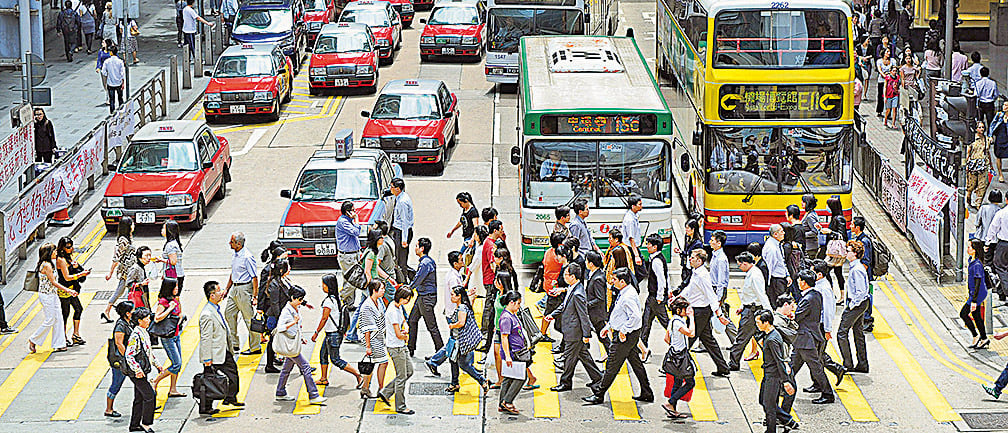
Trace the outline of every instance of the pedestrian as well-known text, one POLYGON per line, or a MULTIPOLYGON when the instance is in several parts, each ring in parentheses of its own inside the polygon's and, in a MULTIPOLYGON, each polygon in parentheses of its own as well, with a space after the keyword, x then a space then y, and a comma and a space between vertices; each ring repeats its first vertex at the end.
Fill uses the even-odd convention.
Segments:
POLYGON ((58 281, 66 290, 58 290, 64 327, 67 325, 67 321, 70 317, 70 310, 73 309, 73 334, 67 341, 67 346, 82 345, 86 342, 80 337, 80 323, 83 307, 79 299, 79 294, 81 290, 81 284, 90 273, 90 269, 85 269, 71 257, 74 252, 73 242, 70 237, 66 236, 59 239, 55 263, 58 271, 58 281))
POLYGON ((134 302, 134 307, 138 308, 142 306, 150 308, 149 297, 149 279, 146 270, 146 265, 152 261, 150 248, 146 246, 140 246, 134 251, 135 259, 133 264, 127 272, 124 286, 129 299, 134 302), (139 292, 139 296, 135 296, 135 292, 139 292))
POLYGON ((869 369, 863 326, 864 310, 869 306, 868 297, 869 279, 867 270, 861 260, 865 252, 864 244, 855 240, 847 242, 847 258, 850 263, 850 268, 847 284, 847 298, 845 308, 840 320, 840 325, 837 335, 837 344, 841 353, 844 368, 852 372, 868 373, 869 369), (857 365, 853 363, 848 337, 852 331, 857 355, 857 365))
MULTIPOLYGON (((813 289, 815 282, 815 274, 810 270, 806 269, 799 272, 798 283, 802 296, 795 314, 795 320, 800 327, 794 341, 791 365, 792 374, 796 376, 804 364, 808 365, 813 382, 813 386, 809 388, 807 392, 816 392, 821 393, 820 397, 813 400, 812 404, 826 404, 835 402, 833 391, 827 379, 821 362, 820 349, 824 341, 821 324, 822 311, 823 305, 820 293, 813 289)), ((764 363, 767 359, 766 350, 764 346, 764 363)))
MULTIPOLYGON (((561 376, 556 386, 550 388, 554 393, 572 390, 574 373, 578 362, 582 365, 591 380, 589 386, 599 383, 602 377, 602 373, 595 364, 588 350, 592 330, 592 326, 587 309, 587 299, 584 286, 581 281, 582 268, 578 263, 570 263, 564 271, 563 277, 568 286, 564 300, 561 306, 547 320, 559 320, 563 336, 563 367, 561 376)), ((502 326, 501 331, 503 345, 505 330, 502 326)), ((506 391, 502 384, 502 394, 506 391)), ((518 322, 515 316, 512 321, 518 322)), ((509 368, 512 363, 508 362, 509 368)))
POLYGON ((951 81, 960 82, 962 81, 963 72, 967 66, 968 58, 962 49, 959 40, 953 40, 953 50, 951 58, 951 81))
POLYGON ((756 316, 756 325, 763 334, 764 354, 762 367, 763 375, 760 386, 760 403, 764 410, 764 421, 767 433, 775 433, 777 424, 781 422, 785 427, 785 432, 799 427, 796 421, 790 416, 789 412, 782 409, 778 402, 782 387, 786 394, 785 401, 796 392, 794 380, 785 354, 783 338, 773 325, 774 314, 768 310, 763 310, 756 316))
POLYGON ((566 238, 571 236, 569 226, 571 219, 571 208, 565 205, 561 205, 554 208, 555 222, 552 232, 557 233, 557 232, 563 234, 566 238))
POLYGON ((610 318, 602 332, 603 337, 612 334, 611 345, 607 348, 608 357, 604 374, 600 382, 590 388, 592 394, 582 399, 589 404, 601 404, 604 400, 604 396, 623 367, 624 362, 628 362, 636 378, 640 388, 640 394, 632 397, 635 401, 652 402, 654 398, 646 370, 641 360, 637 344, 640 338, 640 329, 642 322, 642 311, 637 290, 633 287, 631 273, 627 268, 619 268, 614 273, 615 288, 619 290, 619 296, 614 304, 610 318))
MULTIPOLYGON (((391 179, 391 192, 394 197, 392 200, 392 215, 389 228, 389 234, 394 241, 394 249, 398 267, 403 270, 407 269, 409 245, 413 237, 414 214, 412 201, 410 196, 405 191, 405 182, 399 177, 391 179)), ((236 0, 224 0, 226 2, 236 0)), ((392 295, 387 293, 390 298, 392 295)))
MULTIPOLYGON (((615 270, 625 266, 631 273, 632 283, 636 285, 635 265, 632 251, 623 241, 623 234, 621 229, 614 228, 609 231, 609 247, 606 251, 605 258, 607 282, 611 285, 613 284, 615 270)), ((606 303, 611 307, 613 302, 610 298, 606 303)), ((606 295, 610 297, 614 294, 611 292, 606 295)))
MULTIPOLYGON (((326 401, 326 397, 320 395, 312 377, 313 368, 298 349, 295 356, 284 356, 284 361, 277 384, 275 396, 276 401, 292 401, 297 400, 295 396, 287 394, 286 385, 295 363, 297 363, 307 391, 310 404, 321 405, 326 401)), ((290 288, 290 299, 280 314, 274 336, 281 338, 293 338, 295 342, 295 347, 300 349, 302 342, 302 328, 299 307, 303 305, 306 294, 302 288, 295 286, 290 288), (285 337, 278 337, 282 332, 285 337)))
POLYGON ((239 8, 239 0, 222 0, 220 6, 220 11, 222 19, 224 45, 231 45, 232 43, 231 33, 233 28, 235 16, 236 16, 239 8))
MULTIPOLYGON (((347 277, 348 270, 360 262, 359 253, 361 249, 359 238, 363 230, 359 224, 353 202, 346 201, 341 204, 341 212, 336 224, 337 263, 342 272, 344 284, 340 292, 341 304, 349 309, 345 314, 349 314, 350 306, 358 306, 366 296, 360 296, 361 302, 356 302, 358 290, 363 291, 366 287, 357 287, 347 277)), ((356 319, 359 315, 359 308, 357 308, 353 320, 350 325, 348 342, 355 342, 359 341, 356 329, 356 319)))
MULTIPOLYGON (((860 261, 866 269, 869 283, 868 288, 868 304, 864 313, 864 332, 868 333, 872 332, 873 328, 872 306, 873 302, 873 291, 870 283, 873 279, 873 269, 872 264, 874 260, 874 241, 864 231, 867 222, 863 216, 857 216, 852 219, 851 231, 854 236, 854 239, 862 244, 864 251, 860 261)), ((851 282, 848 279, 847 284, 851 282)), ((847 297, 850 298, 849 292, 847 297)), ((1008 234, 1005 238, 1008 239, 1008 234)))
POLYGON ((103 41, 109 42, 109 46, 115 45, 115 43, 118 39, 117 29, 118 24, 112 9, 112 2, 106 2, 102 14, 101 37, 103 41))
MULTIPOLYGON (((487 354, 492 347, 492 341, 495 327, 493 299, 497 298, 497 289, 494 284, 496 271, 493 267, 494 261, 494 251, 496 247, 496 242, 503 235, 503 224, 498 220, 492 220, 487 224, 488 234, 482 245, 480 253, 482 282, 485 290, 485 301, 482 316, 482 330, 484 334, 484 344, 474 350, 487 354)), ((544 285, 549 284, 544 278, 544 285)), ((553 340, 549 339, 544 341, 550 342, 553 340)))
POLYGON ((406 406, 406 383, 413 374, 413 365, 406 340, 410 338, 412 326, 407 324, 404 306, 413 297, 411 289, 400 287, 396 291, 392 302, 388 304, 385 313, 385 344, 397 376, 378 391, 377 397, 388 406, 392 406, 388 398, 389 395, 394 394, 395 404, 395 411, 400 414, 411 415, 416 412, 406 406))
POLYGON ((123 295, 127 291, 126 282, 127 273, 136 261, 135 249, 132 238, 134 229, 133 219, 128 216, 122 216, 117 226, 117 242, 116 251, 113 257, 111 268, 106 276, 106 281, 110 281, 114 273, 118 278, 117 287, 113 294, 110 298, 105 310, 101 315, 101 319, 106 323, 110 323, 114 322, 108 316, 119 297, 123 295))
POLYGON ((797 273, 801 268, 807 256, 805 252, 806 236, 806 231, 801 218, 802 210, 797 204, 791 204, 786 207, 786 215, 787 221, 780 223, 784 233, 784 238, 781 242, 781 247, 783 254, 785 264, 790 281, 787 288, 793 294, 797 294, 797 273))
POLYGON ((375 228, 369 231, 367 237, 367 244, 363 258, 364 266, 364 273, 368 282, 374 281, 378 281, 386 285, 386 300, 391 302, 396 285, 397 285, 393 275, 387 274, 382 268, 378 259, 379 250, 384 244, 384 239, 380 229, 375 228), (393 295, 388 295, 391 290, 393 295))
POLYGON ((909 45, 911 41, 911 27, 913 24, 914 19, 913 0, 903 0, 902 4, 898 12, 896 23, 896 34, 900 44, 903 45, 909 45))
POLYGON ((963 91, 969 90, 971 91, 974 89, 973 84, 980 78, 979 73, 979 69, 985 65, 981 65, 982 56, 977 50, 970 54, 970 65, 963 72, 963 91))
POLYGON ((29 337, 29 353, 35 353, 37 346, 42 344, 51 327, 52 335, 51 342, 52 352, 65 352, 67 348, 67 341, 65 337, 65 324, 60 319, 60 302, 57 291, 66 291, 72 294, 77 293, 62 285, 56 277, 56 244, 46 243, 39 248, 39 259, 35 271, 39 281, 38 296, 44 316, 44 323, 29 337))
POLYGON ((108 88, 107 83, 105 77, 101 75, 101 69, 105 61, 112 56, 109 52, 109 47, 113 45, 113 42, 110 40, 101 40, 101 46, 96 57, 96 72, 101 80, 103 88, 107 93, 108 88))
POLYGON ((801 220, 801 228, 804 234, 803 239, 803 245, 806 257, 810 259, 816 258, 823 254, 819 251, 819 234, 828 232, 828 230, 821 225, 819 216, 815 208, 818 202, 814 194, 808 193, 802 196, 802 207, 804 214, 801 220))
POLYGON ((826 352, 828 343, 833 337, 837 322, 836 315, 836 297, 833 291, 832 285, 827 277, 830 268, 823 259, 816 259, 809 262, 816 279, 813 288, 821 294, 823 307, 820 322, 824 338, 820 350, 820 356, 824 368, 834 374, 836 378, 836 386, 840 385, 847 371, 844 366, 834 361, 826 352))
POLYGON ((108 101, 110 114, 114 113, 116 109, 116 101, 119 105, 123 105, 123 87, 125 83, 126 70, 123 61, 118 57, 117 50, 115 46, 108 47, 109 58, 104 61, 101 70, 101 74, 104 78, 107 86, 108 101))
POLYGON ((63 10, 58 14, 56 24, 56 31, 62 34, 64 42, 64 48, 67 61, 72 63, 73 59, 73 53, 77 50, 78 40, 78 36, 81 26, 81 21, 80 17, 74 9, 72 0, 65 0, 63 10))
POLYGON ((55 149, 57 148, 54 130, 52 123, 45 114, 43 108, 36 106, 33 110, 34 119, 36 162, 52 163, 55 149))
MULTIPOLYGON (((438 291, 436 265, 434 261, 429 255, 432 245, 429 238, 420 238, 414 251, 419 258, 417 273, 408 289, 417 291, 418 297, 412 308, 408 318, 409 326, 408 350, 411 357, 415 354, 419 322, 422 317, 434 344, 435 352, 444 346, 438 326, 435 313, 438 291)), ((493 299, 488 297, 488 303, 493 299)))
POLYGON ((132 55, 132 64, 135 65, 139 63, 138 56, 138 38, 140 34, 139 26, 134 19, 129 19, 126 32, 124 49, 126 53, 132 55))
MULTIPOLYGON (((526 345, 527 336, 518 317, 517 313, 521 307, 521 294, 516 291, 509 291, 501 296, 500 303, 505 307, 500 318, 499 328, 501 336, 500 356, 507 367, 507 375, 503 376, 499 398, 498 411, 512 415, 519 415, 520 411, 513 404, 515 398, 520 390, 525 388, 526 377, 530 372, 531 354, 526 345)), ((564 375, 568 374, 564 369, 564 375)), ((568 384, 567 389, 571 389, 568 384)))
POLYGON ((638 213, 643 209, 642 199, 635 194, 632 194, 626 199, 628 208, 624 215, 621 225, 625 241, 633 254, 633 258, 635 265, 640 266, 644 264, 640 255, 640 246, 642 238, 638 213))
MULTIPOLYGON (((217 281, 210 280, 203 284, 203 291, 208 301, 201 311, 199 318, 200 339, 199 350, 200 359, 204 366, 204 375, 210 375, 217 371, 228 378, 228 386, 222 404, 240 408, 244 407, 246 403, 237 401, 237 395, 239 388, 239 378, 232 348, 238 343, 227 341, 232 338, 220 306, 226 294, 217 281)), ((211 416, 219 412, 219 409, 213 408, 213 400, 204 397, 199 390, 194 390, 195 397, 199 400, 199 414, 211 416)))
MULTIPOLYGON (((282 290, 284 300, 274 305, 270 296, 271 275, 282 258, 285 262, 289 271, 289 264, 287 251, 278 240, 274 240, 260 253, 260 260, 264 263, 258 278, 257 300, 255 304, 256 316, 264 321, 264 332, 260 340, 260 347, 264 342, 268 342, 266 351, 267 359, 265 373, 279 373, 279 368, 282 364, 282 360, 277 359, 271 347, 271 340, 266 340, 266 336, 271 335, 283 306, 289 296, 285 285, 282 290)), ((278 275, 280 284, 284 283, 283 279, 283 271, 278 275)))
MULTIPOLYGON (((1002 391, 1008 383, 1008 366, 1007 365, 993 385, 989 386, 985 384, 981 386, 989 395, 996 399, 1000 397, 1002 391)), ((994 337, 997 340, 1001 340, 1007 336, 1008 336, 1008 330, 1000 333, 995 334, 994 337)))
MULTIPOLYGON (((727 240, 727 234, 722 230, 715 230, 711 235, 709 244, 712 252, 711 257, 710 272, 715 294, 719 299, 719 307, 722 311, 723 317, 729 317, 730 306, 727 302, 727 297, 729 281, 729 262, 723 248, 727 240)), ((731 342, 734 340, 737 333, 737 329, 734 323, 729 320, 725 332, 731 342)), ((661 246, 659 243, 656 247, 656 254, 660 254, 661 246)), ((660 235, 655 238, 661 243, 660 235)))
POLYGON ((385 326, 384 305, 381 300, 384 295, 385 285, 378 281, 372 281, 366 285, 368 296, 358 309, 360 311, 358 323, 358 332, 363 334, 362 339, 366 349, 364 359, 368 362, 374 364, 372 373, 363 374, 364 378, 360 392, 361 398, 366 400, 375 397, 370 392, 370 380, 373 373, 377 372, 378 386, 379 390, 383 388, 385 375, 389 358, 384 344, 385 326))
POLYGON ((380 220, 375 222, 374 227, 380 231, 382 241, 378 248, 378 252, 376 256, 379 268, 387 275, 393 278, 394 284, 405 284, 405 274, 402 269, 397 266, 397 248, 395 240, 389 234, 389 225, 384 221, 380 220))
POLYGON ((784 230, 780 224, 772 224, 769 229, 770 238, 768 237, 762 248, 761 258, 765 261, 769 271, 768 290, 767 294, 768 299, 775 299, 780 295, 787 292, 793 281, 789 274, 788 269, 785 263, 784 255, 781 243, 784 239, 784 230))
POLYGON ((254 316, 254 308, 258 298, 258 273, 256 261, 251 252, 245 247, 246 239, 243 232, 233 232, 230 238, 229 246, 234 251, 231 264, 231 271, 225 290, 228 295, 229 303, 224 313, 230 333, 234 353, 239 351, 239 339, 237 333, 237 322, 238 316, 240 312, 249 331, 248 348, 240 353, 244 355, 252 355, 261 354, 261 334, 251 331, 251 321, 254 316))
POLYGON ((121 360, 126 351, 126 345, 132 332, 132 328, 131 324, 134 307, 133 303, 127 300, 118 303, 115 307, 118 317, 115 323, 113 331, 111 344, 114 346, 115 354, 120 359, 119 363, 110 366, 112 378, 106 397, 106 408, 104 412, 104 417, 114 418, 118 418, 123 415, 114 410, 114 402, 117 395, 121 389, 122 384, 125 380, 125 376, 121 368, 121 360))
MULTIPOLYGON (((669 317, 667 312, 670 289, 668 283, 668 263, 661 251, 664 244, 663 238, 656 234, 651 234, 645 240, 646 245, 649 256, 647 289, 648 293, 644 302, 641 333, 641 342, 644 348, 643 357, 644 362, 650 357, 650 350, 647 349, 650 332, 653 321, 657 318, 663 329, 668 327, 669 317)), ((727 277, 727 261, 725 264, 725 277, 727 277)))
POLYGON ((967 252, 970 257, 968 268, 968 296, 960 312, 960 316, 973 337, 973 343, 969 348, 982 349, 987 348, 990 342, 986 334, 985 324, 983 319, 984 309, 984 302, 987 296, 986 275, 983 260, 983 242, 978 239, 971 239, 967 246, 967 252))
MULTIPOLYGON (((775 304, 776 308, 774 315, 776 324, 775 328, 780 332, 785 345, 785 355, 790 364, 790 354, 792 351, 791 347, 798 332, 798 324, 794 321, 794 316, 797 306, 792 295, 785 294, 778 298, 775 304)), ((790 411, 790 405, 787 405, 788 411, 790 411)), ((793 401, 793 395, 791 400, 793 401)))
POLYGON ((731 348, 728 362, 730 371, 739 371, 740 363, 745 346, 753 342, 750 354, 743 359, 748 362, 756 359, 758 355, 754 338, 758 330, 755 318, 760 311, 769 309, 770 303, 766 296, 764 278, 762 272, 755 265, 755 258, 749 253, 744 251, 735 257, 739 267, 746 274, 743 284, 738 293, 741 305, 737 311, 740 317, 737 333, 731 348))
POLYGON ((757 267, 762 273, 764 278, 765 290, 769 289, 770 272, 767 263, 762 257, 763 245, 761 245, 757 242, 751 242, 746 247, 745 251, 753 255, 757 267))
POLYGON ((175 21, 176 25, 177 35, 177 46, 181 49, 183 46, 183 37, 184 33, 183 31, 185 19, 184 16, 184 9, 187 7, 186 0, 175 0, 174 2, 176 13, 175 21))
POLYGON ((888 35, 884 35, 881 39, 879 44, 875 50, 875 58, 878 59, 884 57, 884 51, 888 50, 892 53, 897 52, 896 47, 888 35))
POLYGON ((133 314, 135 326, 130 334, 123 358, 130 372, 130 376, 134 389, 134 395, 130 423, 130 431, 141 431, 152 432, 151 426, 153 422, 156 401, 156 393, 148 377, 153 367, 160 373, 165 371, 153 355, 150 342, 150 337, 147 331, 152 322, 152 315, 149 309, 142 307, 136 309, 133 314))
POLYGON ((364 377, 351 365, 339 355, 346 324, 340 323, 342 307, 339 300, 338 291, 338 280, 336 275, 331 273, 322 276, 322 290, 326 296, 321 303, 322 314, 317 327, 310 341, 316 342, 320 332, 325 332, 320 350, 320 359, 321 375, 319 379, 315 381, 315 385, 329 386, 329 368, 331 364, 355 377, 357 383, 356 388, 360 388, 364 377))
POLYGON ((214 23, 208 21, 199 15, 194 9, 195 0, 185 0, 186 5, 182 10, 182 32, 184 37, 185 43, 188 47, 191 62, 194 58, 195 54, 195 44, 196 36, 199 31, 198 26, 200 22, 213 28, 214 23))
POLYGON ((161 344, 172 364, 162 371, 153 382, 155 389, 166 376, 170 379, 169 398, 180 397, 186 397, 187 395, 178 391, 176 384, 182 365, 179 320, 182 316, 181 301, 179 297, 180 293, 176 280, 171 278, 163 278, 161 284, 156 309, 153 316, 153 322, 160 322, 172 316, 176 317, 176 328, 170 337, 161 337, 161 344))
POLYGON ((997 83, 989 77, 991 71, 985 66, 980 68, 979 73, 980 78, 974 83, 975 94, 977 95, 978 110, 979 114, 977 120, 984 122, 987 125, 992 125, 995 112, 995 103, 999 97, 997 83))
POLYGON ((689 264, 693 269, 689 285, 679 294, 690 303, 697 320, 696 331, 696 336, 690 339, 690 347, 699 339, 715 364, 717 370, 711 374, 718 377, 728 377, 730 369, 713 335, 712 322, 712 317, 716 317, 722 325, 726 325, 728 320, 719 307, 719 300, 714 293, 710 275, 704 264, 707 259, 707 252, 699 247, 691 252, 689 264))
POLYGON ((923 65, 926 76, 934 78, 941 78, 941 72, 943 64, 943 56, 941 47, 944 42, 940 39, 931 39, 928 44, 925 44, 924 57, 924 65, 923 65))
POLYGON ((588 218, 590 211, 587 200, 583 198, 578 198, 573 203, 571 208, 573 212, 569 226, 570 235, 579 240, 579 252, 584 255, 589 251, 601 252, 600 248, 596 244, 586 223, 586 218, 588 218))
POLYGON ((899 105, 900 89, 900 75, 897 67, 894 63, 888 70, 884 77, 885 83, 885 109, 883 119, 884 126, 891 129, 899 129, 898 123, 897 110, 899 105), (891 128, 889 121, 891 118, 891 128))
MULTIPOLYGON (((860 44, 855 47, 855 51, 857 62, 857 66, 861 73, 863 83, 864 82, 868 82, 872 75, 872 71, 874 68, 874 52, 872 43, 870 38, 864 38, 860 44)), ((861 97, 862 96, 865 101, 870 101, 870 95, 867 89, 863 89, 861 97)))
MULTIPOLYGON (((847 221, 843 213, 842 205, 838 197, 832 197, 827 200, 827 207, 830 211, 830 217, 828 227, 828 238, 827 246, 831 242, 839 239, 845 246, 848 239, 847 221)), ((844 257, 836 257, 826 254, 827 263, 829 264, 839 286, 839 293, 837 305, 841 304, 845 298, 844 291, 844 287, 845 279, 843 275, 843 263, 846 261, 844 257)), ((831 278, 827 272, 826 278, 831 278)))
MULTIPOLYGON (((1002 163, 1003 159, 1008 158, 1008 101, 1002 102, 1001 110, 994 115, 993 119, 986 130, 989 138, 993 141, 994 154, 997 161, 996 165, 999 182, 1004 182, 1003 169, 1002 163)), ((38 128, 36 128, 36 135, 38 132, 38 128)))
POLYGON ((682 249, 675 247, 672 251, 680 256, 681 280, 678 290, 681 291, 688 285, 691 272, 691 268, 688 263, 690 254, 694 249, 703 248, 703 239, 702 235, 699 231, 699 221, 691 218, 687 220, 684 226, 685 238, 682 249))
POLYGON ((481 340, 480 331, 475 319, 471 303, 466 289, 462 286, 457 286, 452 289, 451 301, 458 305, 455 315, 448 321, 450 329, 458 329, 459 338, 455 352, 449 359, 452 366, 452 380, 445 392, 454 393, 459 391, 459 369, 465 372, 481 386, 484 396, 490 388, 488 382, 473 366, 474 350, 481 340))
POLYGON ((80 2, 75 11, 78 15, 80 20, 80 33, 83 34, 83 39, 87 54, 90 55, 93 53, 92 48, 92 44, 96 31, 96 25, 97 13, 93 5, 88 2, 80 2))
MULTIPOLYGON (((667 357, 673 357, 677 359, 681 357, 689 357, 687 339, 695 336, 695 322, 693 318, 694 313, 687 300, 682 297, 677 297, 671 303, 670 307, 673 314, 666 330, 665 342, 669 345, 667 357)), ((695 383, 694 376, 686 374, 675 376, 666 372, 666 379, 674 382, 669 394, 667 403, 663 403, 662 407, 666 412, 668 417, 674 419, 680 419, 689 418, 689 414, 677 412, 677 403, 693 390, 695 383)))
POLYGON ((969 207, 975 209, 979 208, 982 204, 989 182, 989 173, 992 166, 990 154, 989 138, 985 133, 985 127, 983 123, 978 122, 976 125, 974 141, 968 146, 965 164, 966 174, 966 202, 969 207), (976 195, 976 201, 972 200, 974 195, 976 195))
POLYGON ((878 117, 883 117, 883 111, 885 107, 885 100, 884 96, 885 90, 885 77, 888 73, 890 68, 895 65, 891 58, 891 51, 887 49, 883 53, 881 57, 876 60, 875 65, 875 69, 878 75, 877 79, 876 112, 878 117))
MULTIPOLYGON (((476 296, 485 296, 485 287, 483 283, 483 274, 482 251, 484 243, 489 236, 488 228, 484 225, 480 225, 475 228, 474 232, 473 243, 474 247, 470 251, 473 253, 469 256, 471 260, 466 267, 466 271, 462 272, 466 275, 465 284, 471 295, 474 300, 476 296)), ((460 255, 460 259, 466 264, 467 257, 460 255)), ((446 295, 450 298, 450 292, 446 295)))
MULTIPOLYGON (((264 310, 265 328, 272 336, 276 327, 283 309, 290 302, 290 295, 291 285, 287 280, 290 270, 289 260, 285 258, 279 258, 270 268, 270 272, 265 285, 266 294, 265 298, 266 304, 261 306, 264 310)), ((280 371, 277 364, 282 364, 283 360, 278 360, 273 347, 273 337, 268 340, 266 352, 267 358, 265 373, 279 373, 280 371)), ((224 316, 227 317, 227 309, 224 316)))
POLYGON ((986 240, 988 231, 995 214, 1004 206, 1002 191, 995 189, 991 189, 988 194, 988 202, 980 207, 978 213, 976 224, 977 231, 973 234, 974 239, 986 240))
MULTIPOLYGON (((458 306, 451 301, 451 294, 454 287, 460 286, 465 287, 465 278, 460 271, 464 268, 464 264, 462 256, 459 252, 454 250, 449 252, 447 256, 449 269, 445 276, 445 284, 443 290, 441 290, 441 298, 444 316, 448 319, 454 314, 458 306)), ((444 346, 433 355, 425 359, 426 366, 435 377, 440 377, 438 367, 447 360, 458 341, 458 330, 454 329, 449 326, 449 337, 444 346)), ((475 291, 467 289, 470 294, 475 291)), ((452 323, 449 319, 448 324, 452 323)))
POLYGON ((868 23, 868 37, 871 47, 871 52, 874 54, 881 43, 883 36, 888 35, 888 30, 886 26, 886 22, 883 17, 880 11, 874 10, 871 15, 871 19, 868 23))
POLYGON ((475 228, 479 223, 479 213, 474 205, 472 197, 469 192, 459 192, 456 196, 456 201, 462 210, 462 212, 459 220, 448 233, 446 237, 450 239, 458 228, 462 228, 462 245, 459 251, 464 254, 472 245, 472 238, 475 228))
POLYGON ((588 314, 597 337, 602 347, 609 347, 609 339, 603 336, 602 332, 609 317, 607 306, 607 297, 608 289, 604 271, 602 269, 602 256, 596 251, 589 251, 585 256, 585 279, 586 303, 588 310, 588 314))

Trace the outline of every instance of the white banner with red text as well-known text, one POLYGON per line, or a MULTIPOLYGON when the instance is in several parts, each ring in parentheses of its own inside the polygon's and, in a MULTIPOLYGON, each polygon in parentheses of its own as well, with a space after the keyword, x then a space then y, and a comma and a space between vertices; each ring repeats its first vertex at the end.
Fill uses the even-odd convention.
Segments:
POLYGON ((16 180, 25 170, 29 165, 34 163, 36 157, 35 150, 35 137, 34 122, 28 122, 5 138, 0 146, 0 189, 9 185, 12 180, 16 180))
POLYGON ((914 167, 910 177, 907 182, 907 229, 911 233, 921 251, 935 264, 940 263, 940 256, 939 235, 942 223, 942 210, 955 194, 955 188, 943 183, 919 167, 914 167))

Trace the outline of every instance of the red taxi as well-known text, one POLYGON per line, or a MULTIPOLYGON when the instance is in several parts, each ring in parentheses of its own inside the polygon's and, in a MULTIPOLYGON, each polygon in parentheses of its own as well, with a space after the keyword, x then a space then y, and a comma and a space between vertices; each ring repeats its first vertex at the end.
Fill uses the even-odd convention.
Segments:
POLYGON ((307 44, 310 48, 315 45, 315 42, 320 32, 325 25, 334 21, 336 17, 336 6, 333 0, 304 0, 304 6, 305 8, 303 18, 306 26, 307 40, 307 44))
POLYGON ((367 148, 379 148, 387 152, 393 162, 404 163, 432 164, 435 171, 439 173, 443 172, 449 148, 457 143, 459 107, 455 94, 450 92, 443 81, 428 79, 411 80, 394 80, 384 86, 377 99, 373 111, 361 111, 362 116, 368 118, 362 134, 361 146, 367 148))
POLYGON ((478 59, 482 54, 486 11, 483 3, 473 0, 441 0, 435 4, 423 30, 420 40, 420 50, 421 60, 429 60, 433 56, 472 56, 478 59))
POLYGON ((390 187, 392 178, 403 176, 400 167, 390 161, 383 151, 371 149, 356 149, 349 156, 333 150, 321 150, 314 153, 302 169, 293 190, 281 190, 280 196, 291 200, 282 218, 277 237, 292 258, 302 258, 334 256, 338 253, 335 237, 335 226, 341 214, 340 209, 342 203, 348 200, 353 201, 359 221, 364 228, 360 237, 363 246, 368 228, 382 218, 387 208, 383 199, 390 187))
POLYGON ((392 63, 394 52, 401 47, 402 35, 402 25, 398 14, 390 2, 382 0, 360 0, 348 4, 341 13, 339 23, 363 23, 370 27, 379 48, 380 59, 392 63))
POLYGON ((136 224, 156 224, 172 219, 198 229, 204 225, 207 203, 213 198, 223 199, 226 194, 226 185, 230 180, 229 168, 232 163, 227 139, 217 136, 204 122, 177 120, 151 122, 144 126, 132 137, 106 190, 100 212, 107 227, 111 233, 122 216, 131 216, 136 224))
POLYGON ((369 27, 361 23, 339 23, 337 24, 327 24, 321 31, 309 62, 309 93, 314 95, 324 88, 349 87, 371 87, 372 93, 377 91, 379 54, 375 39, 369 27))
POLYGON ((238 114, 267 114, 271 120, 278 120, 280 115, 280 104, 290 101, 292 90, 292 67, 289 59, 276 44, 244 44, 229 47, 222 53, 216 65, 213 76, 205 90, 203 106, 207 121, 211 123, 223 115, 238 114))

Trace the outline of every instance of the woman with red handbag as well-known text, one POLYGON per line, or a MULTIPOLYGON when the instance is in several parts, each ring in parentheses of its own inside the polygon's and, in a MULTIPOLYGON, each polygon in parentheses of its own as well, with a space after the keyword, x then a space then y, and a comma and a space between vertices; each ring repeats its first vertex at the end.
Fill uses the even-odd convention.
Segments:
MULTIPOLYGON (((693 311, 686 299, 681 296, 672 301, 671 309, 674 315, 670 321, 664 341, 669 344, 669 353, 666 358, 673 354, 686 357, 689 363, 688 339, 693 337, 695 333, 693 311)), ((668 418, 680 419, 690 416, 676 411, 677 402, 682 399, 688 401, 687 394, 691 393, 695 384, 693 375, 682 374, 680 378, 666 372, 667 381, 672 381, 672 387, 667 387, 669 399, 667 403, 662 404, 662 408, 666 411, 668 418)))
POLYGON ((143 307, 149 307, 148 296, 148 290, 149 280, 144 266, 151 262, 151 251, 149 247, 145 246, 139 246, 135 252, 136 260, 127 273, 124 286, 128 288, 128 299, 133 302, 136 308, 143 307))

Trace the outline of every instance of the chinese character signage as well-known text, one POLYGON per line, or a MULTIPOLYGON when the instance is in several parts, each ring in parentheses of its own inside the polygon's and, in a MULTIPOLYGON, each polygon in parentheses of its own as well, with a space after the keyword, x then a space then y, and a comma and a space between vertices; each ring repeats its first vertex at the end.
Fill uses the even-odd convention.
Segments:
POLYGON ((907 181, 907 229, 912 235, 921 251, 930 259, 932 264, 940 264, 940 248, 939 243, 943 208, 955 194, 955 189, 943 183, 928 173, 920 167, 915 166, 910 177, 907 181))
POLYGON ((843 108, 843 88, 837 84, 831 85, 722 85, 719 90, 718 109, 719 117, 724 120, 761 119, 813 119, 834 120, 840 118, 843 108))

